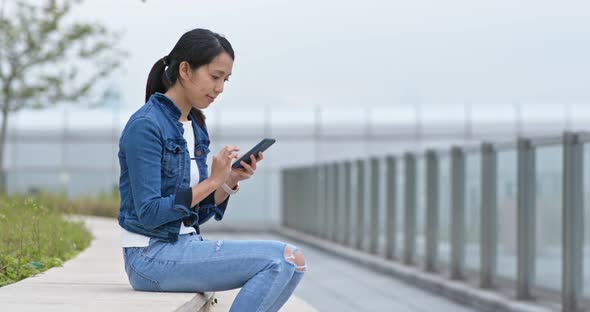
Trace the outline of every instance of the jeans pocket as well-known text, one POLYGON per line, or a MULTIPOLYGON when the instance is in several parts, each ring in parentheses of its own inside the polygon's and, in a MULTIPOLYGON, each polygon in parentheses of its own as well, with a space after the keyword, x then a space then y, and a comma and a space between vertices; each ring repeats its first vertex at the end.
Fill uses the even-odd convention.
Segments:
POLYGON ((130 283, 134 290, 141 291, 148 291, 157 292, 161 291, 159 284, 157 281, 151 279, 140 273, 131 265, 128 275, 130 283))

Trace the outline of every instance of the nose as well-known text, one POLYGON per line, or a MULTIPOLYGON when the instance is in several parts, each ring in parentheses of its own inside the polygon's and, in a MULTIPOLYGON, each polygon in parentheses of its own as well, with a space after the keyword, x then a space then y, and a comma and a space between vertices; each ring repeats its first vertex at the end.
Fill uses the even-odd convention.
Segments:
POLYGON ((214 90, 217 94, 219 94, 223 92, 224 88, 224 81, 221 82, 216 84, 214 90))

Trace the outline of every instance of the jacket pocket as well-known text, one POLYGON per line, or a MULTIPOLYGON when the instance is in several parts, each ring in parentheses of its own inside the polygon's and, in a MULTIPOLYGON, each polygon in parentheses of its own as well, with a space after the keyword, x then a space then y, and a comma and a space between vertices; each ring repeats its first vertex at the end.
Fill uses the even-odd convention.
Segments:
POLYGON ((186 143, 184 138, 175 138, 173 139, 168 139, 166 140, 163 153, 164 153, 163 158, 162 170, 165 176, 169 178, 174 178, 178 177, 182 169, 183 161, 185 156, 186 150, 186 143))

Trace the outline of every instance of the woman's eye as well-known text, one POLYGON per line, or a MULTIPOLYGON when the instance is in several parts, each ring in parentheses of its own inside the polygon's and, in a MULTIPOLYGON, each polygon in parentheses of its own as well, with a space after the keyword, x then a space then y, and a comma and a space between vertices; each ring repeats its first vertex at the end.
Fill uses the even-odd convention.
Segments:
MULTIPOLYGON (((212 80, 217 80, 221 78, 222 77, 212 75, 210 76, 214 79, 212 80)), ((229 79, 225 78, 227 79, 224 79, 224 82, 229 82, 229 79)))

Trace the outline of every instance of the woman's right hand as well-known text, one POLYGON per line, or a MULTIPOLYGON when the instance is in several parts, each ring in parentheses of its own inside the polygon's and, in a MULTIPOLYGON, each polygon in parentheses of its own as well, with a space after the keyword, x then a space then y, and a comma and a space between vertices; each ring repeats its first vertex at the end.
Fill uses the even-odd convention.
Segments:
POLYGON ((219 188, 226 180, 231 172, 231 168, 232 160, 238 158, 238 153, 239 149, 237 146, 227 145, 219 151, 219 153, 212 158, 212 162, 210 180, 211 178, 219 188))

